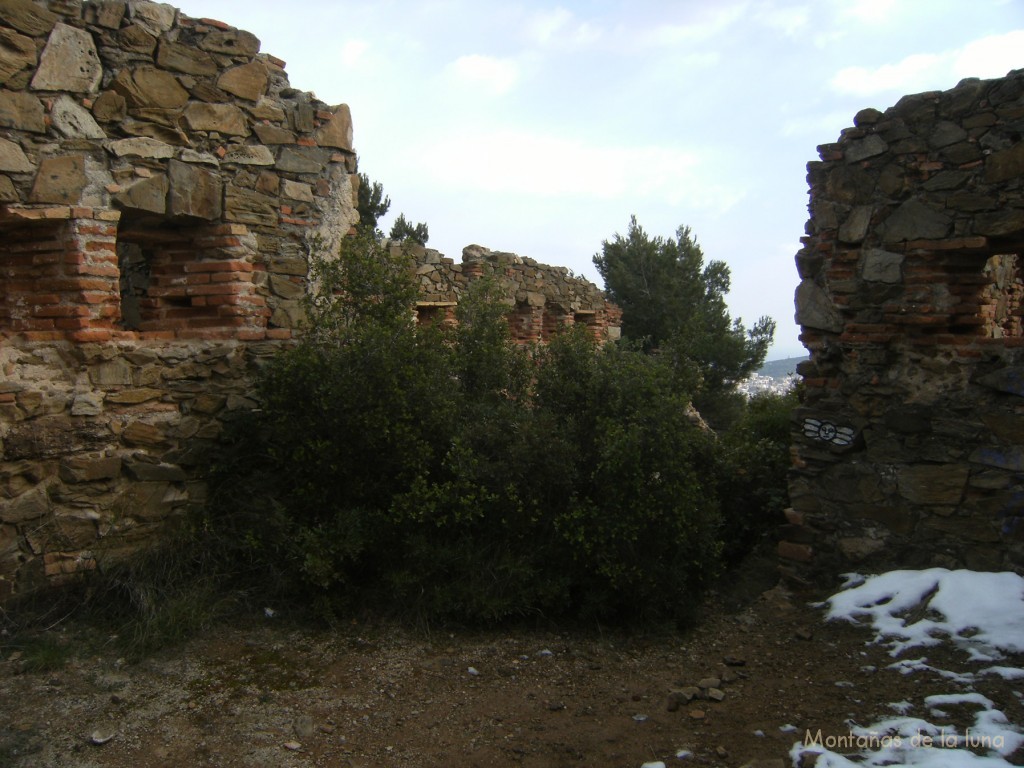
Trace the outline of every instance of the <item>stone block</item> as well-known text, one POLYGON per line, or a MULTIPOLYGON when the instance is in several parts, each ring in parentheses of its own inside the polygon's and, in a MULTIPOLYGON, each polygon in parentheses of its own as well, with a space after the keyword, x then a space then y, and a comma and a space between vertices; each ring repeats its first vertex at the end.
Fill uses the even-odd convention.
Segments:
POLYGON ((85 30, 57 22, 49 36, 48 41, 40 57, 39 65, 31 83, 32 89, 43 91, 64 91, 78 93, 91 93, 97 90, 102 79, 103 69, 91 35, 85 30))
POLYGON ((187 45, 161 39, 158 46, 156 61, 161 68, 197 76, 213 76, 218 70, 218 66, 210 54, 187 45))
POLYGON ((60 18, 55 14, 31 0, 0 0, 0 17, 4 19, 4 24, 13 28, 26 35, 37 37, 49 34, 60 18))
POLYGON ((13 173, 30 173, 35 170, 35 166, 28 158, 20 146, 13 142, 0 138, 0 172, 13 173))
POLYGON ((915 199, 911 199, 901 204, 881 225, 881 237, 884 242, 894 242, 914 240, 935 240, 944 238, 949 234, 952 224, 951 217, 915 199))
POLYGON ((88 17, 91 23, 113 30, 119 29, 127 9, 125 0, 100 0, 100 2, 90 2, 86 9, 90 13, 88 17))
POLYGON ((38 486, 18 496, 12 501, 0 505, 0 522, 11 524, 15 524, 37 519, 47 515, 50 510, 50 502, 45 489, 38 486))
POLYGON ((51 203, 69 205, 75 205, 79 203, 82 193, 88 182, 85 171, 85 158, 80 155, 65 155, 45 159, 41 161, 29 198, 30 203, 51 203))
POLYGON ((61 462, 58 473, 61 480, 69 484, 76 484, 117 478, 121 472, 121 457, 68 457, 61 462))
POLYGON ((4 84, 20 72, 34 68, 37 62, 37 51, 33 39, 22 35, 10 29, 0 28, 0 84, 4 84))
POLYGON ((252 127, 257 136, 264 145, 296 144, 296 135, 290 131, 273 125, 257 124, 252 127))
POLYGON ((199 47, 203 50, 216 53, 252 58, 259 52, 261 43, 258 38, 250 32, 234 29, 212 31, 199 41, 199 47))
POLYGON ((970 471, 968 466, 952 464, 930 465, 901 466, 896 472, 900 495, 911 503, 925 505, 956 505, 961 502, 970 471))
POLYGON ((111 85, 112 89, 124 97, 130 110, 149 108, 176 110, 184 106, 189 101, 189 94, 174 76, 150 66, 140 66, 134 69, 125 69, 118 73, 111 85))
POLYGON ((795 317, 797 324, 805 327, 837 333, 842 331, 844 323, 838 310, 824 290, 811 279, 804 279, 796 289, 795 300, 796 313, 795 317))
POLYGON ((108 90, 101 93, 93 103, 92 111, 94 118, 101 122, 110 122, 123 120, 127 113, 127 102, 124 96, 112 90, 108 90))
POLYGON ((238 107, 228 104, 208 104, 195 102, 188 105, 184 112, 185 121, 192 130, 215 132, 226 135, 246 137, 250 133, 245 115, 238 107))
POLYGON ((985 160, 985 181, 990 184, 997 184, 1024 176, 1024 143, 1019 142, 1010 148, 991 153, 985 160))
POLYGON ((167 210, 167 199, 169 188, 168 177, 162 173, 148 178, 143 178, 115 195, 114 202, 120 207, 160 214, 165 214, 167 210))
POLYGON ((905 257, 901 254, 876 248, 868 248, 863 253, 861 263, 861 276, 864 281, 894 284, 902 282, 902 267, 905 257))
POLYGON ((286 147, 281 150, 275 167, 282 171, 296 173, 321 173, 326 165, 323 153, 313 149, 294 149, 286 147))
POLYGON ((331 119, 323 126, 316 131, 314 138, 319 146, 337 148, 352 152, 353 131, 352 118, 348 105, 343 104, 334 108, 331 119))
POLYGON ((141 521, 157 521, 165 519, 173 510, 173 502, 172 485, 165 481, 148 481, 128 484, 116 503, 123 515, 141 521))
POLYGON ((55 101, 51 109, 51 121, 54 127, 66 138, 102 139, 106 138, 106 134, 96 121, 90 112, 70 96, 61 95, 55 101))
POLYGON ((171 5, 152 2, 145 0, 128 0, 129 17, 137 24, 153 35, 158 37, 163 33, 169 31, 174 24, 176 18, 177 10, 171 5))
POLYGON ((867 234, 873 211, 873 206, 858 206, 853 208, 840 228, 838 234, 841 241, 847 243, 860 243, 867 234))
POLYGON ((278 222, 277 208, 278 202, 277 198, 229 184, 226 188, 224 216, 227 220, 249 225, 276 226, 278 222))
POLYGON ((1006 470, 1018 473, 1024 473, 1024 448, 1017 446, 1002 447, 998 446, 980 446, 972 452, 969 460, 973 463, 1006 470))
POLYGON ((119 46, 126 51, 150 56, 155 50, 157 45, 157 37, 151 34, 138 24, 133 24, 121 29, 117 36, 119 46))
POLYGON ((240 165, 265 166, 273 166, 276 162, 273 153, 268 147, 260 145, 238 145, 231 148, 223 159, 224 163, 240 165))
POLYGON ((8 128, 35 133, 44 133, 46 129, 44 108, 41 101, 31 94, 19 91, 0 90, 0 127, 8 128))
POLYGON ((175 153, 175 147, 159 140, 147 137, 134 137, 107 142, 104 147, 116 157, 137 157, 149 159, 167 159, 173 157, 175 153))
POLYGON ((269 78, 266 66, 257 61, 226 70, 217 80, 217 87, 235 96, 250 101, 257 102, 265 95, 269 82, 269 78))
POLYGON ((155 447, 163 444, 166 442, 163 430, 160 426, 139 421, 134 421, 123 431, 122 436, 124 442, 130 445, 155 447))
POLYGON ((847 163, 857 163, 869 158, 884 154, 889 148, 887 143, 877 134, 871 134, 863 139, 850 142, 844 149, 844 158, 847 163))
POLYGON ((219 219, 222 213, 222 182, 218 174, 194 165, 171 159, 169 166, 170 191, 169 200, 169 212, 173 215, 185 215, 207 220, 219 219))

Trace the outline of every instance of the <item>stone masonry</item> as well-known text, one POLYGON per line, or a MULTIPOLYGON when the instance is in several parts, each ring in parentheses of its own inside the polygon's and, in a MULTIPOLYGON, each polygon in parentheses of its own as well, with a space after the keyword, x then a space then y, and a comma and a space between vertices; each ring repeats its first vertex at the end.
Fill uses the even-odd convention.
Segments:
POLYGON ((494 252, 477 244, 464 248, 462 264, 458 264, 434 250, 413 246, 413 257, 416 264, 420 290, 417 314, 419 322, 453 322, 455 309, 462 295, 472 281, 483 278, 493 278, 502 289, 510 309, 509 319, 513 338, 521 344, 543 343, 559 330, 577 324, 584 324, 598 341, 616 341, 620 336, 621 310, 606 300, 605 294, 592 283, 571 273, 567 268, 542 265, 532 259, 505 252, 494 252))
MULTIPOLYGON (((70 581, 106 562, 116 562, 149 545, 207 498, 202 475, 226 423, 254 406, 252 376, 301 326, 311 249, 333 253, 358 219, 354 205, 357 180, 350 111, 290 87, 282 61, 262 52, 254 35, 210 19, 191 19, 168 5, 140 0, 0 0, 0 603, 13 594, 70 581)), ((470 278, 492 273, 506 289, 520 340, 541 340, 556 326, 583 321, 601 338, 614 337, 618 317, 594 285, 528 260, 475 247, 460 266, 425 248, 415 254, 425 294, 416 312, 423 320, 447 316, 470 278)))
POLYGON ((217 21, 189 18, 170 6, 141 0, 95 2, 0 0, 0 597, 72 579, 104 560, 117 560, 152 542, 186 511, 204 503, 202 468, 226 421, 253 405, 251 386, 253 370, 289 340, 301 319, 310 247, 334 248, 358 218, 354 208, 355 158, 349 109, 329 106, 289 86, 282 61, 262 52, 255 36, 217 21))
POLYGON ((795 421, 790 519, 779 548, 786 572, 798 579, 862 568, 940 566, 982 569, 1024 569, 1024 330, 1022 324, 1024 225, 1024 69, 997 80, 965 80, 952 90, 907 96, 885 112, 863 109, 836 143, 819 146, 820 161, 809 163, 810 219, 796 261, 801 281, 796 292, 797 321, 812 359, 799 368, 807 392, 795 421))

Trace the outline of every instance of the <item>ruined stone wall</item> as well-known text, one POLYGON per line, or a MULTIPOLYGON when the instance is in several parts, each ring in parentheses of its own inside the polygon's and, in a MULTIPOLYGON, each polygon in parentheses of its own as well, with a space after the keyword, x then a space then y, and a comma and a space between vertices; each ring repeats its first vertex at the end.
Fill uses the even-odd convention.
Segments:
POLYGON ((620 338, 621 310, 607 301, 603 292, 590 282, 574 275, 566 268, 540 264, 532 259, 505 252, 495 252, 476 244, 464 248, 462 262, 458 264, 434 250, 413 246, 413 253, 420 290, 417 315, 420 322, 453 322, 456 306, 472 281, 490 277, 500 286, 511 309, 510 324, 513 338, 520 343, 543 343, 560 330, 576 324, 584 324, 598 341, 613 341, 620 338))
POLYGON ((333 249, 358 219, 353 206, 355 161, 349 108, 329 106, 289 86, 282 61, 261 52, 255 36, 217 21, 190 19, 170 6, 139 0, 97 2, 0 0, 0 598, 49 583, 56 584, 154 541, 167 526, 206 499, 201 471, 226 422, 252 403, 252 377, 259 364, 290 339, 301 318, 310 247, 333 249))
POLYGON ((807 391, 795 425, 790 520, 779 552, 795 577, 860 568, 938 565, 987 569, 1024 568, 1024 334, 1022 328, 1024 224, 1024 69, 997 80, 966 80, 952 90, 907 96, 883 113, 871 108, 859 113, 837 143, 819 146, 820 161, 808 164, 811 215, 797 264, 801 281, 796 293, 797 319, 812 359, 799 367, 807 391))

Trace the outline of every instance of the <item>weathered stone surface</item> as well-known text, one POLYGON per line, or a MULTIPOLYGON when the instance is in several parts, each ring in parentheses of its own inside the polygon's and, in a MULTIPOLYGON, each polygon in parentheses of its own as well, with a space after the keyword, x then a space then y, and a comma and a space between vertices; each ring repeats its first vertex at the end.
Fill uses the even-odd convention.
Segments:
POLYGON ((51 120, 54 127, 67 138, 99 139, 106 138, 106 134, 93 117, 84 107, 68 95, 61 95, 55 101, 51 110, 51 120))
POLYGON ((296 144, 296 135, 291 131, 270 125, 257 124, 252 127, 254 131, 262 143, 268 145, 296 144))
POLYGON ((106 394, 105 400, 110 403, 122 405, 135 405, 153 400, 160 399, 164 394, 162 390, 142 387, 142 388, 125 390, 106 394))
POLYGON ((81 199, 81 195, 88 182, 85 171, 85 161, 82 155, 70 155, 43 159, 40 164, 28 201, 35 203, 53 203, 69 205, 76 204, 81 199))
POLYGON ((314 197, 312 187, 308 184, 293 181, 284 179, 281 186, 281 193, 283 197, 298 201, 310 202, 314 202, 314 197))
POLYGON ((944 238, 949 234, 952 222, 949 216, 915 199, 912 199, 900 205, 881 226, 881 235, 883 242, 893 242, 924 239, 931 240, 944 238))
MULTIPOLYGON (((982 385, 999 391, 1024 397, 1024 366, 1008 366, 980 377, 977 382, 982 385)), ((1024 433, 1020 436, 1024 439, 1024 433)))
POLYGON ((273 153, 268 147, 260 145, 238 145, 228 151, 223 160, 224 163, 233 163, 239 165, 270 166, 274 165, 275 161, 273 153))
POLYGON ((838 233, 841 241, 848 243, 859 243, 864 239, 867 234, 873 211, 873 207, 869 206, 858 206, 853 209, 840 228, 838 233))
POLYGON ((13 183, 8 176, 0 175, 0 202, 16 202, 19 198, 18 192, 13 183))
POLYGON ((177 11, 173 6, 166 4, 161 4, 144 0, 129 0, 128 5, 129 14, 132 20, 154 36, 158 36, 171 29, 175 21, 177 11))
POLYGON ((37 486, 10 502, 0 505, 0 521, 11 524, 20 523, 40 518, 48 514, 50 510, 50 504, 44 487, 37 486))
POLYGON ((222 184, 219 176, 215 172, 173 159, 169 165, 170 190, 169 211, 172 215, 184 215, 212 221, 219 218, 222 212, 222 184))
POLYGON ((902 467, 896 471, 901 496, 912 503, 928 505, 934 504, 953 505, 960 503, 968 479, 969 467, 962 465, 921 465, 902 467))
POLYGON ((31 0, 0 0, 0 15, 6 24, 22 33, 32 36, 40 36, 48 34, 60 18, 55 14, 31 0))
POLYGON ((974 463, 1007 470, 1018 473, 1024 472, 1024 448, 1019 447, 981 446, 971 454, 970 461, 974 463))
POLYGON ((260 47, 260 42, 256 36, 251 33, 241 30, 216 30, 207 34, 199 43, 200 48, 206 51, 223 54, 234 55, 244 57, 252 57, 259 53, 260 47))
POLYGON ((320 173, 326 165, 313 150, 294 149, 285 147, 280 152, 276 166, 281 171, 296 173, 320 173))
POLYGON ((275 122, 283 122, 286 118, 286 113, 279 103, 269 99, 263 98, 254 106, 248 108, 255 119, 275 122))
POLYGON ((32 39, 9 29, 0 28, 0 84, 4 84, 16 74, 24 70, 33 68, 37 62, 37 50, 32 39))
POLYGON ((88 20, 102 27, 115 30, 120 27, 127 9, 126 0, 101 0, 101 2, 91 2, 86 9, 90 15, 88 20))
POLYGON ((117 193, 114 197, 114 203, 120 207, 160 214, 167 213, 167 200, 169 189, 168 177, 164 174, 160 174, 147 178, 143 178, 117 193))
POLYGON ((113 81, 112 86, 113 90, 122 95, 126 100, 130 110, 142 108, 175 109, 183 107, 189 99, 189 94, 173 75, 148 66, 141 66, 132 70, 122 70, 113 81))
POLYGON ((304 282, 282 275, 270 275, 270 282, 271 290, 277 295, 287 299, 301 299, 305 294, 305 286, 304 282))
POLYGON ((116 140, 108 142, 105 146, 108 151, 118 157, 132 156, 151 159, 164 159, 174 157, 176 149, 171 145, 153 138, 143 137, 116 140))
POLYGON ((70 457, 60 463, 59 476, 64 482, 73 484, 117 478, 121 471, 121 459, 117 457, 70 457))
POLYGON ((985 160, 985 181, 990 184, 999 183, 1024 176, 1024 142, 1019 142, 1010 148, 990 154, 985 160))
POLYGON ((127 115, 127 101, 122 95, 114 91, 104 91, 95 100, 92 108, 94 117, 101 122, 121 121, 127 115))
POLYGON ((210 54, 186 45, 164 40, 160 40, 156 60, 161 68, 194 75, 205 76, 210 76, 218 72, 218 66, 210 54))
POLYGON ((975 218, 975 233, 991 237, 1000 237, 1016 235, 1024 231, 1024 207, 1019 208, 1009 208, 993 213, 981 214, 975 218))
POLYGON ((899 283, 902 279, 902 273, 901 269, 904 259, 904 255, 876 248, 870 248, 863 253, 861 265, 861 276, 865 281, 889 283, 899 283))
POLYGON ((157 38, 141 26, 134 24, 120 30, 118 34, 118 39, 120 47, 130 52, 149 55, 155 51, 157 44, 157 38))
POLYGON ((32 80, 31 87, 36 90, 49 91, 67 91, 79 93, 91 93, 96 91, 102 78, 102 66, 91 35, 86 31, 57 22, 40 57, 39 66, 32 80))
POLYGON ((13 142, 0 138, 0 171, 12 173, 29 173, 34 171, 35 167, 25 154, 21 147, 13 142))
POLYGON ((265 66, 260 62, 253 62, 226 70, 217 80, 217 87, 240 98, 252 101, 258 101, 266 92, 269 82, 269 77, 265 66))
POLYGON ((844 325, 842 318, 838 310, 823 290, 812 280, 806 279, 801 282, 796 290, 795 302, 796 310, 796 323, 811 328, 837 333, 841 331, 844 325))
POLYGON ((871 134, 861 140, 853 142, 845 151, 845 158, 848 163, 854 163, 883 154, 888 150, 888 145, 881 137, 876 134, 871 134))
POLYGON ((122 437, 127 444, 137 446, 144 446, 155 447, 164 444, 166 439, 163 429, 157 425, 147 423, 140 421, 133 421, 123 432, 122 437))
POLYGON ((225 193, 225 208, 224 215, 227 220, 251 225, 275 226, 278 221, 277 208, 278 202, 276 198, 232 185, 227 185, 225 193))
POLYGON ((172 511, 174 506, 173 502, 175 497, 172 493, 173 486, 168 482, 155 481, 157 482, 136 482, 127 486, 118 503, 124 515, 142 521, 159 521, 165 519, 172 511))
POLYGON ((351 114, 348 105, 342 104, 335 108, 331 119, 315 133, 315 138, 319 146, 339 148, 348 151, 352 151, 353 129, 351 114))
POLYGON ((28 93, 0 90, 0 126, 35 133, 42 133, 46 131, 44 109, 40 100, 28 93))
POLYGON ((185 121, 193 131, 210 131, 233 136, 249 136, 249 130, 245 115, 237 106, 214 104, 190 103, 184 112, 185 121))

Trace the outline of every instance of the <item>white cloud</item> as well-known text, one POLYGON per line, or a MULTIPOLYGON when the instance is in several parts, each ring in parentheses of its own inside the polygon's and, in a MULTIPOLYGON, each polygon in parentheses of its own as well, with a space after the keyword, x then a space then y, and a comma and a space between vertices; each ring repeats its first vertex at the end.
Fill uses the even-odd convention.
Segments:
POLYGON ((603 36, 600 28, 588 22, 577 21, 573 13, 560 6, 551 10, 535 13, 526 24, 527 39, 533 44, 543 47, 554 47, 575 49, 587 47, 598 41, 603 36))
POLYGON ((987 37, 967 44, 953 56, 953 70, 957 78, 974 77, 987 78, 1002 77, 1013 69, 1024 67, 1024 28, 1000 35, 987 37))
POLYGON ((858 96, 868 96, 887 92, 908 93, 949 88, 965 77, 991 78, 1004 76, 1010 70, 1024 66, 1024 29, 974 40, 961 48, 934 54, 913 54, 894 64, 886 64, 874 69, 863 67, 848 67, 841 70, 832 78, 831 85, 840 92, 858 96))
POLYGON ((578 140, 514 130, 496 130, 450 137, 416 155, 423 157, 446 157, 443 167, 430 169, 437 180, 451 187, 503 194, 528 195, 534 198, 577 198, 597 200, 640 199, 657 200, 675 205, 685 204, 704 209, 725 210, 743 197, 741 192, 701 177, 697 152, 674 147, 656 146, 603 146, 578 140))
POLYGON ((342 64, 348 68, 356 68, 364 58, 365 54, 370 49, 370 44, 363 40, 353 39, 346 41, 341 47, 339 56, 342 64))
POLYGON ((805 6, 799 6, 779 8, 771 4, 764 4, 757 12, 754 17, 760 23, 772 29, 780 31, 788 37, 796 37, 804 33, 808 26, 810 19, 810 9, 805 6))
POLYGON ((458 82, 476 87, 480 87, 496 95, 504 94, 513 88, 519 80, 519 66, 514 60, 475 54, 460 57, 449 65, 449 70, 458 82))
POLYGON ((864 23, 881 23, 887 21, 896 5, 895 0, 855 0, 855 2, 845 4, 842 12, 843 16, 855 18, 864 23))
POLYGON ((731 27, 746 16, 748 9, 745 3, 716 8, 716 12, 708 18, 692 22, 678 24, 661 24, 648 31, 642 42, 647 45, 658 46, 670 46, 711 40, 723 34, 731 27))
POLYGON ((848 67, 841 70, 832 78, 831 85, 840 92, 858 96, 868 96, 880 93, 894 91, 904 93, 927 90, 927 83, 932 79, 935 72, 942 64, 944 56, 932 54, 913 54, 894 64, 886 64, 873 70, 863 67, 848 67))

